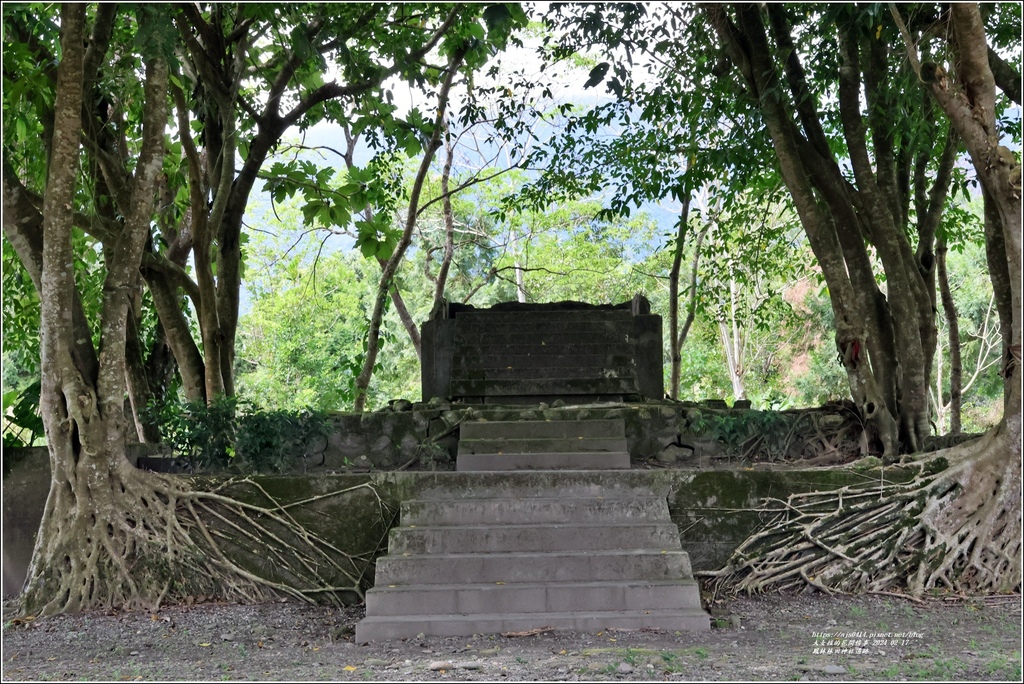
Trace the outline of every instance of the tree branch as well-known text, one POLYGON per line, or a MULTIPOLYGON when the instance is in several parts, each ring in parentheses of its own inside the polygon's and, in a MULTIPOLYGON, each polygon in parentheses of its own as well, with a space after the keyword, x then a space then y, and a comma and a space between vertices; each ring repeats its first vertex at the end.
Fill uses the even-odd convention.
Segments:
POLYGON ((1022 76, 1011 65, 1000 57, 992 48, 988 47, 987 51, 989 64, 997 86, 1017 105, 1021 105, 1021 88, 1022 76))

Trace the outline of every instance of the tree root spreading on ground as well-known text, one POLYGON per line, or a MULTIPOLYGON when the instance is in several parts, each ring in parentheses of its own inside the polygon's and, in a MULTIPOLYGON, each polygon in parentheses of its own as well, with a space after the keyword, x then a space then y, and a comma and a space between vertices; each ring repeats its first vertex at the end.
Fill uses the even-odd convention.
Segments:
POLYGON ((932 453, 915 463, 920 468, 912 479, 901 484, 883 481, 826 491, 791 494, 787 499, 768 498, 757 510, 767 522, 738 547, 722 570, 696 573, 713 594, 816 589, 828 593, 904 593, 917 597, 933 589, 964 593, 1007 593, 1021 589, 1021 462, 1005 430, 997 429, 975 442, 932 453))
POLYGON ((330 498, 370 492, 377 502, 383 542, 396 514, 368 482, 282 505, 252 478, 228 479, 209 491, 197 490, 187 479, 137 470, 126 463, 113 469, 95 486, 80 488, 76 497, 68 486, 54 487, 47 503, 37 549, 22 599, 22 613, 42 615, 98 608, 155 610, 164 602, 188 602, 199 596, 232 601, 253 602, 288 596, 301 601, 340 604, 354 595, 362 599, 377 548, 352 555, 305 527, 297 514, 309 505, 330 498))

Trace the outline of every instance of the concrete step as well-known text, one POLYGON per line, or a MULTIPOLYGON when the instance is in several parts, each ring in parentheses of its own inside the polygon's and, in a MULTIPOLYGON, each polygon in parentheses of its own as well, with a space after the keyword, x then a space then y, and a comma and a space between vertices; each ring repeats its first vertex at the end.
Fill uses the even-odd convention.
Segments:
POLYGON ((635 549, 602 551, 520 552, 481 554, 450 554, 440 555, 418 554, 389 555, 379 558, 376 565, 376 586, 461 583, 472 584, 536 582, 559 582, 626 581, 631 580, 658 581, 692 579, 692 572, 687 554, 677 546, 673 549, 635 549))
POLYGON ((521 631, 542 627, 569 631, 594 633, 605 630, 626 630, 659 629, 672 632, 686 630, 705 631, 710 629, 710 617, 698 608, 672 611, 627 611, 501 614, 404 616, 377 616, 364 618, 356 627, 355 640, 360 643, 413 637, 421 632, 435 636, 463 636, 521 631))
POLYGON ((574 438, 624 438, 625 430, 623 419, 571 420, 535 421, 475 421, 464 423, 460 428, 460 438, 464 440, 493 439, 502 438, 509 439, 574 438))
MULTIPOLYGON (((434 636, 458 636, 545 628, 595 632, 608 629, 708 630, 711 619, 700 609, 700 597, 687 554, 682 550, 676 525, 670 519, 665 492, 627 470, 611 481, 595 470, 558 470, 545 473, 440 473, 433 487, 422 490, 419 498, 401 503, 401 526, 390 531, 389 554, 376 560, 375 586, 366 594, 367 617, 356 626, 357 642, 411 637, 422 632, 434 636)), ((473 422, 467 433, 486 436, 515 434, 532 436, 543 430, 551 441, 573 441, 565 436, 593 430, 605 441, 623 433, 623 420, 612 418, 584 428, 579 421, 473 422)), ((509 458, 579 458, 577 453, 523 454, 462 454, 458 457, 460 470, 468 459, 481 459, 502 464, 509 458)), ((628 467, 628 453, 620 454, 628 467)))
POLYGON ((456 470, 463 472, 542 470, 624 470, 630 468, 630 454, 623 450, 611 452, 563 452, 509 453, 502 454, 490 453, 459 453, 456 460, 456 470))
POLYGON ((401 506, 402 526, 428 526, 447 525, 592 523, 590 524, 659 521, 669 521, 667 499, 657 496, 643 496, 629 497, 609 496, 577 497, 566 495, 561 497, 539 496, 524 496, 520 498, 453 498, 445 500, 419 499, 406 500, 401 506))
POLYGON ((581 436, 564 438, 550 437, 508 439, 504 438, 478 439, 461 438, 459 442, 459 454, 485 453, 490 454, 524 454, 539 453, 622 452, 628 449, 625 438, 586 438, 581 436))
POLYGON ((452 380, 458 381, 465 380, 506 380, 522 378, 531 379, 566 378, 635 378, 636 374, 635 368, 627 365, 610 366, 603 364, 592 366, 573 365, 569 366, 502 367, 496 368, 454 368, 451 376, 452 380))
POLYGON ((557 613, 573 611, 616 611, 679 610, 700 607, 699 587, 694 580, 647 582, 625 581, 591 582, 536 582, 505 584, 453 584, 373 587, 366 594, 366 613, 375 616, 395 615, 472 614, 499 612, 505 614, 530 613, 557 613))
POLYGON ((652 481, 650 471, 630 471, 617 473, 612 477, 602 470, 580 471, 465 473, 451 471, 434 473, 418 494, 417 500, 451 501, 457 499, 482 500, 505 499, 544 498, 570 499, 575 498, 625 499, 642 498, 665 498, 669 492, 669 485, 652 481))
POLYGON ((527 379, 509 380, 451 380, 451 396, 482 396, 495 397, 517 395, 590 395, 613 394, 639 394, 636 378, 592 378, 560 379, 549 378, 531 380, 527 379))
POLYGON ((388 547, 390 554, 404 554, 488 553, 564 549, 597 551, 613 549, 658 548, 679 548, 678 527, 672 522, 638 522, 593 524, 585 523, 561 524, 516 524, 398 527, 391 529, 388 547))

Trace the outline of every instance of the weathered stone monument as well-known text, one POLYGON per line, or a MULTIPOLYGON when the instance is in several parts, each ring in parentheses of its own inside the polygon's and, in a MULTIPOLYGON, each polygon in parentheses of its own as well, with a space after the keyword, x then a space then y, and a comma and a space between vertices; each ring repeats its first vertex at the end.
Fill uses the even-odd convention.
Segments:
POLYGON ((506 302, 484 309, 452 303, 441 306, 422 327, 422 391, 424 402, 436 397, 467 403, 516 404, 562 401, 581 404, 600 402, 663 398, 662 340, 661 317, 650 313, 650 303, 639 294, 630 301, 615 305, 593 305, 579 302, 531 303, 506 302))
MULTIPOLYGON (((548 628, 587 631, 648 628, 706 630, 710 624, 677 529, 670 517, 665 493, 614 479, 607 471, 630 468, 623 419, 489 421, 481 419, 462 424, 456 470, 436 479, 437 488, 402 504, 400 526, 391 530, 388 555, 377 559, 375 585, 366 595, 367 617, 356 626, 356 641, 413 637, 418 633, 449 636, 548 628)), ((596 306, 573 302, 550 304, 503 303, 484 310, 448 304, 422 326, 423 396, 473 404, 537 404, 560 401, 579 404, 663 398, 661 317, 651 315, 649 303, 640 296, 620 305, 596 306)))

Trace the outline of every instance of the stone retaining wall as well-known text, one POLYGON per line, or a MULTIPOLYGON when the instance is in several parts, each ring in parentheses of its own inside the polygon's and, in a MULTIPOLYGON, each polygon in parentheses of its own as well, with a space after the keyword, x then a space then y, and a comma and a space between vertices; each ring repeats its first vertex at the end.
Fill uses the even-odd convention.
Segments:
POLYGON ((412 462, 436 470, 453 470, 461 423, 473 421, 624 419, 629 453, 635 466, 651 460, 666 466, 698 467, 737 466, 763 462, 791 462, 816 458, 814 465, 844 463, 859 456, 861 428, 857 413, 842 403, 820 408, 776 412, 726 408, 723 402, 703 403, 658 401, 629 404, 595 404, 583 406, 470 406, 440 402, 425 404, 395 403, 405 410, 333 415, 334 431, 305 461, 302 470, 336 472, 390 469, 412 462))
MULTIPOLYGON (((783 497, 795 492, 830 489, 882 478, 878 469, 838 468, 801 469, 760 467, 700 470, 682 469, 611 471, 605 475, 610 488, 624 484, 646 486, 668 498, 671 515, 679 527, 684 550, 688 552, 695 570, 719 568, 734 548, 758 526, 759 516, 752 510, 764 496, 783 497)), ((475 485, 483 485, 508 475, 503 473, 409 472, 383 472, 306 476, 255 476, 258 483, 284 505, 370 482, 380 498, 396 511, 402 502, 430 490, 441 489, 452 496, 471 495, 475 485)), ((18 462, 3 479, 3 596, 18 593, 26 572, 33 540, 41 516, 50 480, 46 459, 34 458, 18 462)), ((381 518, 377 497, 364 488, 353 495, 327 497, 307 506, 300 516, 303 523, 347 553, 360 556, 376 550, 387 528, 381 518)), ((550 472, 553 488, 577 476, 571 471, 550 472)), ((886 483, 907 476, 898 468, 888 467, 884 472, 886 483)), ((223 478, 196 478, 196 482, 220 482, 223 478)), ((256 566, 255 572, 271 572, 273 568, 256 566)), ((373 572, 369 566, 365 575, 372 582, 373 572)))

